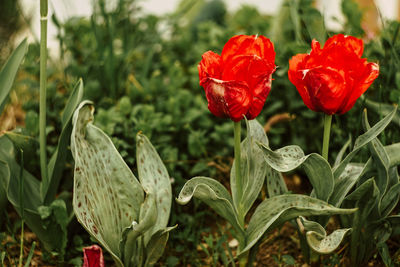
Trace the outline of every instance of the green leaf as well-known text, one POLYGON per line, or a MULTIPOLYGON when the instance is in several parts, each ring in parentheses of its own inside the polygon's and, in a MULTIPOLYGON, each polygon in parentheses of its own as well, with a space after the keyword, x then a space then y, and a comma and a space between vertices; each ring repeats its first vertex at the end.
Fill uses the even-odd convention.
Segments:
MULTIPOLYGON (((67 226, 69 221, 68 216, 67 210, 65 202, 61 199, 56 199, 48 206, 42 206, 38 208, 39 216, 40 214, 43 224, 45 230, 56 225, 60 228, 56 236, 51 237, 59 240, 60 248, 63 255, 67 244, 68 239, 67 238, 67 226)), ((54 230, 52 233, 55 234, 54 230)))
POLYGON ((338 154, 335 160, 335 162, 333 166, 334 167, 338 166, 342 160, 343 156, 346 151, 350 146, 351 142, 351 138, 349 138, 349 139, 341 149, 338 154))
POLYGON ((336 230, 329 235, 328 235, 323 227, 319 223, 312 221, 307 221, 304 217, 300 217, 303 225, 306 232, 306 239, 308 244, 312 249, 318 253, 323 254, 328 254, 334 251, 341 243, 346 234, 351 230, 351 228, 345 229, 340 229, 336 230))
POLYGON ((334 185, 334 181, 331 168, 329 164, 321 155, 314 153, 305 156, 301 148, 297 146, 289 146, 273 151, 268 147, 260 143, 259 144, 264 152, 264 158, 268 165, 277 171, 282 172, 286 172, 291 171, 302 165, 314 189, 314 193, 317 198, 323 200, 328 200, 333 191, 334 185))
MULTIPOLYGON (((123 263, 127 264, 132 261, 136 261, 138 257, 143 255, 135 255, 135 248, 143 244, 137 244, 138 237, 144 235, 148 230, 152 228, 157 221, 158 216, 157 211, 156 199, 155 195, 151 193, 152 194, 147 194, 145 201, 142 203, 140 211, 139 221, 137 222, 134 221, 128 228, 123 230, 122 237, 120 241, 120 250, 122 254, 120 259, 123 259, 123 263)), ((134 262, 136 264, 138 263, 134 262)))
POLYGON ((144 190, 148 194, 153 194, 156 199, 156 204, 157 220, 150 231, 145 236, 145 245, 152 235, 154 233, 161 229, 164 229, 168 223, 172 199, 172 192, 170 180, 167 170, 155 149, 147 138, 147 137, 139 133, 137 136, 137 160, 139 179, 144 190))
POLYGON ((386 218, 388 219, 386 219, 389 223, 392 229, 392 236, 396 236, 400 235, 400 214, 398 215, 393 215, 386 218))
POLYGON ((2 112, 4 107, 9 93, 13 84, 16 74, 21 63, 28 49, 27 39, 24 39, 20 44, 14 51, 0 71, 0 115, 2 112))
MULTIPOLYGON (((9 181, 10 177, 10 173, 9 168, 7 163, 1 160, 0 161, 0 212, 4 213, 7 203, 7 195, 6 190, 7 186, 6 182, 9 181)), ((4 216, 0 216, 0 224, 1 226, 4 218, 4 216)))
MULTIPOLYGON (((376 138, 375 138, 368 143, 368 147, 371 153, 373 160, 374 158, 375 167, 378 173, 375 177, 375 181, 378 188, 381 193, 381 197, 385 193, 389 185, 389 173, 388 173, 390 161, 389 157, 380 141, 376 138)), ((368 121, 367 114, 366 110, 364 110, 363 122, 364 130, 368 130, 371 128, 368 121)))
MULTIPOLYGON (((29 136, 13 132, 5 132, 5 136, 7 136, 13 143, 17 151, 22 150, 23 150, 26 155, 31 157, 31 156, 35 154, 38 147, 39 147, 39 143, 36 139, 29 136)), ((24 162, 28 162, 26 161, 24 160, 24 162)))
MULTIPOLYGON (((2 184, 4 184, 6 189, 8 199, 14 206, 18 210, 20 210, 19 195, 19 178, 20 168, 19 164, 15 160, 16 156, 16 152, 13 143, 5 136, 0 136, 0 160, 7 163, 9 170, 10 175, 7 180, 6 177, 2 177, 2 184)), ((37 208, 42 205, 39 192, 40 182, 33 176, 25 170, 23 171, 24 185, 24 208, 34 213, 37 213, 37 208)))
POLYGON ((24 200, 24 219, 29 228, 33 231, 42 243, 47 251, 56 251, 62 255, 64 253, 66 233, 63 224, 60 225, 55 212, 54 214, 50 213, 48 217, 44 220, 40 216, 38 209, 43 205, 41 201, 39 192, 40 186, 40 182, 28 172, 24 169, 22 175, 24 183, 23 188, 24 190, 22 199, 20 198, 19 193, 20 184, 19 183, 20 167, 15 160, 15 151, 13 143, 5 136, 0 136, 0 162, 4 163, 8 166, 10 175, 0 175, 0 184, 5 191, 8 199, 18 213, 20 212, 20 199, 24 200))
POLYGON ((72 129, 72 118, 73 112, 81 101, 83 96, 83 82, 81 78, 74 88, 68 100, 62 116, 62 130, 59 139, 57 147, 48 164, 48 173, 50 178, 48 186, 42 185, 43 189, 44 203, 48 203, 54 200, 55 196, 57 192, 64 168, 66 159, 69 152, 68 147, 70 144, 70 137, 72 129))
POLYGON ((241 254, 249 250, 267 232, 287 221, 295 218, 299 216, 309 216, 314 215, 318 216, 338 214, 348 214, 354 212, 356 209, 343 209, 337 208, 321 200, 309 197, 310 196, 292 194, 294 195, 287 195, 275 196, 265 200, 258 206, 250 220, 246 233, 247 241, 245 248, 238 252, 241 254))
MULTIPOLYGON (((391 113, 393 109, 393 105, 382 103, 376 102, 365 98, 364 104, 370 109, 375 112, 382 116, 386 116, 390 113, 391 113)), ((397 111, 393 118, 393 123, 398 124, 396 125, 400 126, 400 110, 397 110, 397 111)))
POLYGON ((169 235, 170 231, 176 228, 176 226, 172 227, 170 227, 163 229, 161 229, 154 233, 151 237, 151 238, 146 247, 147 256, 146 258, 145 267, 149 266, 154 266, 154 265, 159 259, 162 255, 164 251, 169 235))
MULTIPOLYGON (((398 203, 400 194, 400 183, 397 183, 397 184, 391 187, 385 195, 384 195, 380 204, 380 209, 381 215, 383 218, 388 216, 391 213, 398 203)), ((392 171, 396 172, 396 176, 397 174, 397 169, 393 168, 392 171)))
POLYGON ((140 205, 143 203, 143 189, 114 146, 109 137, 101 130, 92 124, 94 108, 90 101, 84 101, 79 106, 74 114, 72 123, 73 127, 71 138, 71 150, 75 161, 74 180, 74 190, 73 203, 74 211, 78 220, 90 234, 98 240, 112 255, 118 264, 122 265, 121 261, 117 259, 121 256, 119 249, 119 245, 124 229, 131 225, 133 221, 138 221, 140 205))
POLYGON ((233 203, 232 199, 229 193, 225 187, 217 181, 211 178, 205 177, 194 177, 185 183, 184 187, 182 188, 176 201, 182 205, 186 204, 194 197, 199 199, 204 202, 214 210, 218 214, 225 219, 232 225, 239 235, 243 234, 243 229, 239 222, 233 203))
POLYGON ((74 88, 67 101, 63 112, 62 115, 61 121, 63 128, 69 123, 72 117, 74 112, 79 104, 82 100, 84 92, 84 84, 82 79, 80 78, 76 84, 75 84, 74 88))
POLYGON ((339 178, 335 180, 335 184, 333 192, 329 199, 329 203, 337 207, 339 207, 346 196, 357 182, 362 174, 364 173, 364 170, 368 168, 369 162, 364 165, 356 163, 349 163, 339 178))
POLYGON ((237 193, 236 176, 235 169, 232 167, 230 175, 230 179, 233 201, 240 217, 244 218, 258 196, 263 186, 266 174, 266 165, 263 156, 262 150, 257 146, 256 141, 268 146, 268 139, 262 126, 256 120, 246 121, 247 127, 247 137, 241 144, 241 170, 243 182, 243 195, 238 197, 237 193))
MULTIPOLYGON (((371 237, 373 230, 365 228, 370 222, 375 220, 379 218, 379 214, 374 213, 373 211, 378 210, 378 206, 380 193, 373 178, 371 178, 365 182, 358 187, 349 195, 344 200, 351 201, 355 201, 355 204, 358 209, 352 217, 351 224, 353 231, 351 235, 351 242, 350 246, 351 256, 352 262, 359 263, 364 257, 366 253, 371 247, 371 243, 365 243, 366 235, 371 237), (364 231, 366 231, 367 235, 364 231)), ((355 206, 351 202, 352 206, 355 206)))
POLYGON ((389 145, 384 147, 388 156, 389 156, 390 162, 390 167, 392 167, 400 165, 400 152, 399 154, 400 148, 400 143, 394 143, 396 144, 389 145))
POLYGON ((341 174, 344 170, 346 166, 356 154, 362 147, 370 142, 380 134, 387 126, 391 121, 396 113, 397 107, 395 107, 387 116, 377 123, 370 129, 366 132, 358 137, 355 142, 353 149, 345 158, 342 162, 333 169, 334 173, 334 178, 337 179, 341 174))

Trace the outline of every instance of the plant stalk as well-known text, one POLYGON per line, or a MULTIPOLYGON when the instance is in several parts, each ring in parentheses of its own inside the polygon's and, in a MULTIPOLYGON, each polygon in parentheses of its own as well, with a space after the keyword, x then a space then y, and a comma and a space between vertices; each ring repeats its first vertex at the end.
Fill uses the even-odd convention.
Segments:
MULTIPOLYGON (((47 26, 48 4, 48 0, 40 0, 40 26, 41 30, 40 41, 40 100, 39 129, 40 151, 40 166, 42 179, 42 183, 46 191, 49 182, 48 180, 47 167, 46 144, 46 104, 47 76, 46 72, 47 62, 47 26)), ((46 192, 42 192, 43 196, 46 192)))
POLYGON ((23 262, 24 250, 23 251, 24 245, 24 221, 25 220, 21 219, 21 228, 20 245, 20 251, 18 267, 22 267, 23 266, 23 262))
POLYGON ((242 198, 243 191, 242 184, 243 183, 241 173, 241 151, 240 147, 241 139, 241 123, 240 121, 238 122, 234 122, 234 152, 235 164, 234 169, 235 167, 235 173, 237 193, 238 198, 242 198))
POLYGON ((18 267, 22 267, 23 266, 23 262, 24 250, 23 251, 24 245, 24 199, 23 195, 24 189, 24 180, 23 176, 24 164, 24 155, 23 150, 20 150, 20 154, 21 160, 20 164, 19 183, 19 194, 20 208, 21 226, 20 247, 20 251, 18 267))
MULTIPOLYGON (((241 142, 241 123, 240 121, 238 122, 234 122, 234 156, 235 160, 234 163, 236 183, 237 195, 239 199, 239 204, 242 197, 243 193, 243 182, 241 174, 241 150, 240 146, 241 142)), ((249 252, 245 253, 239 257, 239 265, 240 267, 244 267, 247 265, 248 259, 248 253, 249 252)), ((240 223, 243 228, 244 226, 244 219, 242 215, 242 208, 238 206, 239 223, 240 223)))
POLYGON ((324 121, 324 128, 323 143, 322 154, 323 158, 327 160, 328 161, 329 144, 331 125, 332 119, 332 115, 329 115, 325 114, 324 121))

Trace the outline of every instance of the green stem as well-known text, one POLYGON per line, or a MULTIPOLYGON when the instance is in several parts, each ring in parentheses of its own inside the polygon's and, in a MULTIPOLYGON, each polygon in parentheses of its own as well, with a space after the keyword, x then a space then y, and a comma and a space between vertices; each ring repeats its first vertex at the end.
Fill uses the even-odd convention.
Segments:
POLYGON ((236 186, 237 192, 237 196, 239 199, 242 198, 243 191, 242 184, 243 183, 241 173, 241 163, 240 165, 241 153, 240 147, 241 139, 241 123, 240 121, 238 122, 234 122, 234 149, 235 167, 234 165, 235 170, 236 186))
POLYGON ((23 256, 24 250, 23 252, 24 238, 24 197, 23 199, 24 185, 23 173, 24 167, 24 155, 23 150, 20 150, 20 154, 21 160, 20 164, 19 183, 19 194, 20 208, 21 224, 21 228, 20 247, 20 251, 19 262, 18 267, 22 267, 23 263, 23 256))
POLYGON ((329 143, 330 133, 331 127, 332 115, 326 115, 325 113, 324 122, 324 130, 323 141, 322 156, 328 161, 329 143))
POLYGON ((23 265, 23 257, 24 253, 23 249, 24 239, 24 221, 25 220, 21 219, 21 230, 20 245, 20 249, 19 262, 18 267, 22 267, 23 265))
POLYGON ((40 104, 39 127, 40 153, 40 165, 42 180, 45 190, 41 192, 44 196, 48 183, 47 166, 46 145, 46 92, 47 84, 46 86, 47 76, 46 72, 47 54, 47 24, 48 4, 48 0, 40 0, 40 17, 41 15, 40 23, 41 28, 40 43, 40 104))
MULTIPOLYGON (((236 183, 237 195, 240 204, 240 199, 242 198, 243 192, 243 183, 241 173, 241 150, 240 146, 241 140, 241 123, 240 121, 238 122, 234 122, 234 153, 235 163, 234 163, 236 183)), ((247 265, 248 259, 248 253, 249 252, 245 253, 239 257, 239 265, 240 267, 244 267, 247 265)), ((242 215, 242 208, 238 206, 239 223, 240 223, 243 228, 244 226, 244 219, 242 215)))

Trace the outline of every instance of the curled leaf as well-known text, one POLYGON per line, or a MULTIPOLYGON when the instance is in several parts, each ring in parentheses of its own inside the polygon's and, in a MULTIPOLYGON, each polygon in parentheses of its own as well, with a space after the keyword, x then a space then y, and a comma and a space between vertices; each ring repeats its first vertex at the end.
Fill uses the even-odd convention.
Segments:
POLYGON ((238 221, 237 214, 234 208, 232 199, 229 193, 225 187, 217 181, 211 178, 205 177, 194 177, 185 183, 185 184, 176 200, 178 203, 183 205, 188 203, 193 197, 200 199, 213 209, 215 212, 227 220, 239 233, 243 233, 243 228, 238 221))

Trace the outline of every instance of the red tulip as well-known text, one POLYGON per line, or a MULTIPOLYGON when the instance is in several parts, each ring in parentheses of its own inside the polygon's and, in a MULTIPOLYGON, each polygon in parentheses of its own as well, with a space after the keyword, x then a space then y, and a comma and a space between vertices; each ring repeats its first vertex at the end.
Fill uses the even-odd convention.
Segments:
POLYGON ((198 66, 199 73, 200 85, 204 87, 208 103, 208 108, 216 117, 227 117, 236 122, 240 121, 245 116, 250 120, 258 116, 271 89, 272 74, 275 70, 275 54, 272 42, 267 38, 263 36, 253 36, 239 35, 231 38, 225 45, 222 51, 221 56, 211 51, 206 52, 202 55, 202 59, 198 66))
POLYGON ((101 247, 100 247, 96 245, 91 245, 93 246, 83 248, 84 258, 84 262, 82 267, 103 267, 105 266, 104 263, 103 255, 101 247))
POLYGON ((336 114, 344 114, 352 108, 356 101, 368 88, 379 75, 379 66, 375 63, 368 63, 366 59, 361 58, 363 51, 363 40, 354 37, 338 34, 328 39, 322 50, 318 41, 312 40, 312 51, 308 54, 299 54, 293 57, 289 62, 289 69, 288 73, 289 79, 296 87, 306 106, 312 110, 317 112, 321 111, 329 115, 336 114))

